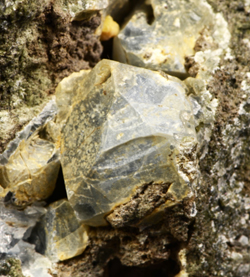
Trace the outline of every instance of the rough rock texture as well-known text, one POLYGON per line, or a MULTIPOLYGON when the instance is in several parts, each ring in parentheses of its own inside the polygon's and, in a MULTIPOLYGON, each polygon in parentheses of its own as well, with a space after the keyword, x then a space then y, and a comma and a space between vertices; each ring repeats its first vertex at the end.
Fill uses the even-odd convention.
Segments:
POLYGON ((82 69, 93 67, 99 60, 102 48, 97 36, 93 34, 101 22, 99 14, 94 14, 89 20, 77 21, 72 21, 72 17, 69 10, 62 6, 60 1, 31 1, 27 0, 17 1, 8 1, 1 4, 0 19, 0 68, 0 116, 1 120, 0 129, 0 153, 4 150, 8 142, 14 138, 16 132, 19 130, 38 113, 49 99, 49 94, 53 93, 56 86, 62 78, 73 72, 82 69))
POLYGON ((71 107, 68 118, 62 131, 61 148, 61 157, 62 167, 68 198, 79 219, 92 226, 100 226, 106 223, 103 217, 117 206, 128 201, 136 188, 150 183, 153 188, 157 184, 165 184, 165 195, 158 204, 151 207, 142 204, 146 210, 132 219, 143 220, 156 208, 162 209, 175 204, 192 195, 191 187, 197 176, 195 153, 197 144, 191 106, 185 95, 185 86, 176 78, 169 76, 162 76, 160 73, 107 60, 102 60, 79 84, 76 91, 77 94, 71 107), (186 153, 193 153, 189 157, 186 153))
POLYGON ((143 230, 129 227, 123 228, 115 228, 107 227, 91 228, 89 233, 90 243, 84 253, 80 256, 64 262, 58 265, 62 274, 68 274, 71 276, 117 276, 116 274, 123 276, 139 274, 146 274, 142 276, 153 276, 157 273, 161 276, 171 277, 176 275, 180 270, 181 265, 179 261, 178 251, 186 245, 189 239, 189 234, 193 219, 190 215, 190 210, 192 210, 192 205, 188 202, 184 202, 179 205, 167 209, 161 216, 162 222, 143 230), (106 265, 111 261, 110 268, 106 265))
POLYGON ((187 250, 187 270, 190 276, 232 276, 237 277, 250 276, 249 235, 249 211, 250 207, 249 188, 249 126, 250 120, 249 109, 250 83, 249 64, 250 58, 249 3, 241 1, 209 1, 214 8, 216 12, 222 12, 229 25, 229 29, 232 36, 230 46, 232 50, 232 55, 227 55, 220 61, 220 67, 214 74, 207 88, 218 103, 214 126, 208 148, 200 153, 200 161, 201 177, 200 184, 197 190, 197 207, 198 211, 195 224, 187 250))

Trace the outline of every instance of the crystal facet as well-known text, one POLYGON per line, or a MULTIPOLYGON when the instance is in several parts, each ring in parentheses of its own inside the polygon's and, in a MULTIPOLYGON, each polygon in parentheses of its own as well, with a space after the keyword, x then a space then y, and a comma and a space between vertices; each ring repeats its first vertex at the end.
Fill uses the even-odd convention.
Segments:
POLYGON ((77 94, 70 109, 68 118, 62 131, 61 152, 61 159, 64 178, 69 201, 76 213, 78 218, 87 224, 97 226, 106 224, 105 217, 115 207, 129 200, 137 187, 149 183, 171 183, 172 202, 176 203, 191 193, 189 185, 193 180, 183 168, 187 168, 189 161, 184 158, 180 158, 185 148, 194 149, 197 143, 191 106, 185 95, 185 85, 176 78, 160 73, 107 60, 102 60, 84 79, 77 88, 77 94))
POLYGON ((213 16, 211 7, 206 2, 197 0, 185 1, 182 0, 174 1, 150 0, 150 5, 143 5, 136 9, 133 15, 121 31, 114 41, 114 59, 121 62, 155 70, 162 70, 166 72, 186 74, 185 63, 185 57, 194 54, 194 49, 195 43, 201 32, 206 27, 213 26, 212 22, 213 16))
POLYGON ((15 140, 12 141, 4 153, 0 155, 0 186, 4 188, 3 194, 6 194, 5 200, 10 204, 20 207, 24 207, 37 201, 44 200, 50 196, 54 190, 60 166, 58 146, 55 143, 55 141, 57 134, 54 130, 55 129, 51 120, 54 118, 57 108, 54 101, 52 100, 37 117, 20 132, 15 140))
POLYGON ((80 254, 84 251, 87 245, 88 239, 87 231, 87 227, 82 224, 79 224, 78 220, 77 220, 73 210, 68 201, 63 199, 53 203, 48 207, 48 210, 34 229, 29 239, 30 242, 36 242, 37 249, 40 253, 44 254, 48 257, 53 261, 63 260, 71 258, 80 254))

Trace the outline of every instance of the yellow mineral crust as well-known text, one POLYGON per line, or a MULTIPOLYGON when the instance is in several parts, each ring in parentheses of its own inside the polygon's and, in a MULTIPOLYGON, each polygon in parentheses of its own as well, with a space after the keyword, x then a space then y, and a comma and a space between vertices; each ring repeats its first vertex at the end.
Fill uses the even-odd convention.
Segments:
POLYGON ((119 33, 120 29, 120 28, 117 22, 114 21, 112 17, 108 15, 105 19, 103 25, 103 27, 100 39, 102 40, 100 41, 105 41, 110 39, 110 38, 114 37, 119 33))

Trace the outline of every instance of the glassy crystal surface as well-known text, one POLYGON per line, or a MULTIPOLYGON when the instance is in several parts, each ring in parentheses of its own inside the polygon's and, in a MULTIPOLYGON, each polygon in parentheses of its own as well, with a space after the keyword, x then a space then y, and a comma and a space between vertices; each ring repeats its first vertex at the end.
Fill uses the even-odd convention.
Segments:
POLYGON ((69 112, 69 116, 62 131, 61 146, 61 159, 64 178, 69 201, 76 213, 79 220, 91 225, 97 226, 106 224, 104 217, 116 206, 129 200, 135 189, 140 185, 152 182, 159 183, 170 183, 174 202, 178 202, 189 194, 192 181, 183 169, 188 165, 189 160, 181 157, 183 149, 193 149, 196 145, 196 136, 194 128, 192 110, 190 104, 185 95, 185 87, 182 82, 175 78, 145 69, 131 66, 103 59, 84 79, 76 91, 77 95, 69 112))
POLYGON ((133 15, 123 28, 118 36, 114 39, 113 56, 115 60, 125 63, 156 70, 162 70, 166 72, 179 73, 186 73, 185 66, 185 56, 193 55, 195 43, 204 27, 209 27, 213 22, 213 16, 211 8, 206 2, 198 0, 185 1, 185 0, 170 1, 156 0, 150 0, 145 4, 136 9, 133 15))
POLYGON ((48 257, 53 261, 63 260, 71 258, 80 254, 84 251, 87 245, 88 239, 87 231, 87 227, 79 223, 70 204, 69 204, 67 200, 60 200, 51 204, 48 208, 47 212, 32 231, 32 233, 28 240, 32 243, 36 243, 36 250, 42 254, 44 254, 48 257))
POLYGON ((45 208, 37 206, 32 206, 28 207, 23 211, 19 211, 13 208, 7 208, 4 206, 3 199, 1 199, 0 202, 0 258, 2 254, 10 254, 14 252, 14 247, 20 240, 24 239, 27 234, 29 228, 33 227, 42 215, 45 214, 46 210, 45 208))
POLYGON ((69 11, 70 15, 71 15, 73 20, 83 20, 91 16, 94 12, 107 10, 108 13, 113 12, 117 12, 121 9, 122 9, 124 5, 128 4, 129 0, 80 0, 76 1, 72 0, 63 0, 65 1, 61 1, 64 9, 65 10, 69 11))
POLYGON ((44 200, 52 194, 55 186, 60 165, 58 148, 54 142, 56 138, 51 121, 55 116, 57 108, 53 99, 36 118, 35 118, 18 134, 16 139, 10 143, 8 147, 4 153, 0 155, 0 186, 5 189, 2 193, 6 195, 5 200, 10 204, 14 204, 15 206, 24 207, 36 201, 44 200))

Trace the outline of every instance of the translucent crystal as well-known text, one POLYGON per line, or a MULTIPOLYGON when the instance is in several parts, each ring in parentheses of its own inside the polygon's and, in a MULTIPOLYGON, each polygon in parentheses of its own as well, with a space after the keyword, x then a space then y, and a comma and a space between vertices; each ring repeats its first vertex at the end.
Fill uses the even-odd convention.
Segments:
POLYGON ((87 231, 87 227, 79 223, 74 213, 74 211, 70 205, 67 200, 59 200, 59 201, 52 203, 48 208, 47 212, 33 230, 31 235, 28 240, 32 243, 36 243, 36 250, 41 253, 46 255, 53 261, 63 260, 71 258, 80 254, 84 251, 87 245, 88 239, 87 231))
MULTIPOLYGON (((25 210, 19 211, 12 207, 6 208, 1 198, 0 203, 0 259, 2 262, 9 257, 15 258, 21 261, 22 269, 24 275, 32 277, 48 277, 52 276, 48 274, 48 268, 52 269, 52 264, 50 260, 35 251, 35 245, 28 243, 25 241, 30 235, 32 229, 43 215, 46 213, 46 209, 40 206, 33 205, 26 208, 25 210)), ((1 269, 1 263, 0 266, 1 269)))
POLYGON ((141 68, 131 66, 103 59, 84 79, 77 88, 77 95, 72 106, 69 110, 69 116, 62 131, 61 152, 61 159, 65 183, 69 201, 76 213, 79 220, 91 225, 106 225, 105 217, 114 207, 129 200, 136 187, 150 182, 171 184, 171 193, 173 197, 173 203, 177 203, 191 192, 189 185, 194 181, 189 175, 193 168, 188 169, 189 161, 186 157, 181 158, 183 151, 195 151, 196 143, 196 136, 193 124, 193 118, 191 106, 185 95, 185 85, 176 78, 141 68), (187 168, 186 172, 183 168, 187 168))
POLYGON ((86 19, 86 13, 91 12, 102 10, 108 7, 109 3, 109 0, 86 0, 82 1, 82 0, 77 1, 67 0, 63 0, 62 3, 64 9, 69 11, 70 15, 72 16, 73 20, 81 20, 86 19))
POLYGON ((0 241, 0 254, 9 254, 18 242, 24 238, 27 234, 29 228, 33 227, 42 215, 46 212, 45 208, 37 206, 31 206, 23 211, 19 211, 13 208, 6 208, 3 203, 2 198, 0 201, 0 234, 1 232, 0 241))
POLYGON ((186 74, 185 63, 185 57, 194 54, 194 49, 195 43, 201 32, 204 28, 213 25, 213 15, 211 7, 204 1, 197 0, 185 1, 181 0, 175 1, 149 0, 147 5, 143 5, 136 9, 133 15, 121 31, 114 41, 114 51, 113 56, 115 60, 125 63, 156 70, 163 70, 166 72, 179 73, 186 74))
POLYGON ((53 99, 35 119, 34 119, 18 134, 16 139, 10 143, 8 147, 4 153, 0 155, 0 186, 6 189, 1 193, 6 195, 5 199, 9 204, 13 204, 20 207, 24 207, 36 201, 44 200, 50 196, 54 190, 60 165, 59 158, 59 153, 57 145, 54 143, 56 138, 51 121, 55 116, 57 108, 53 99))

